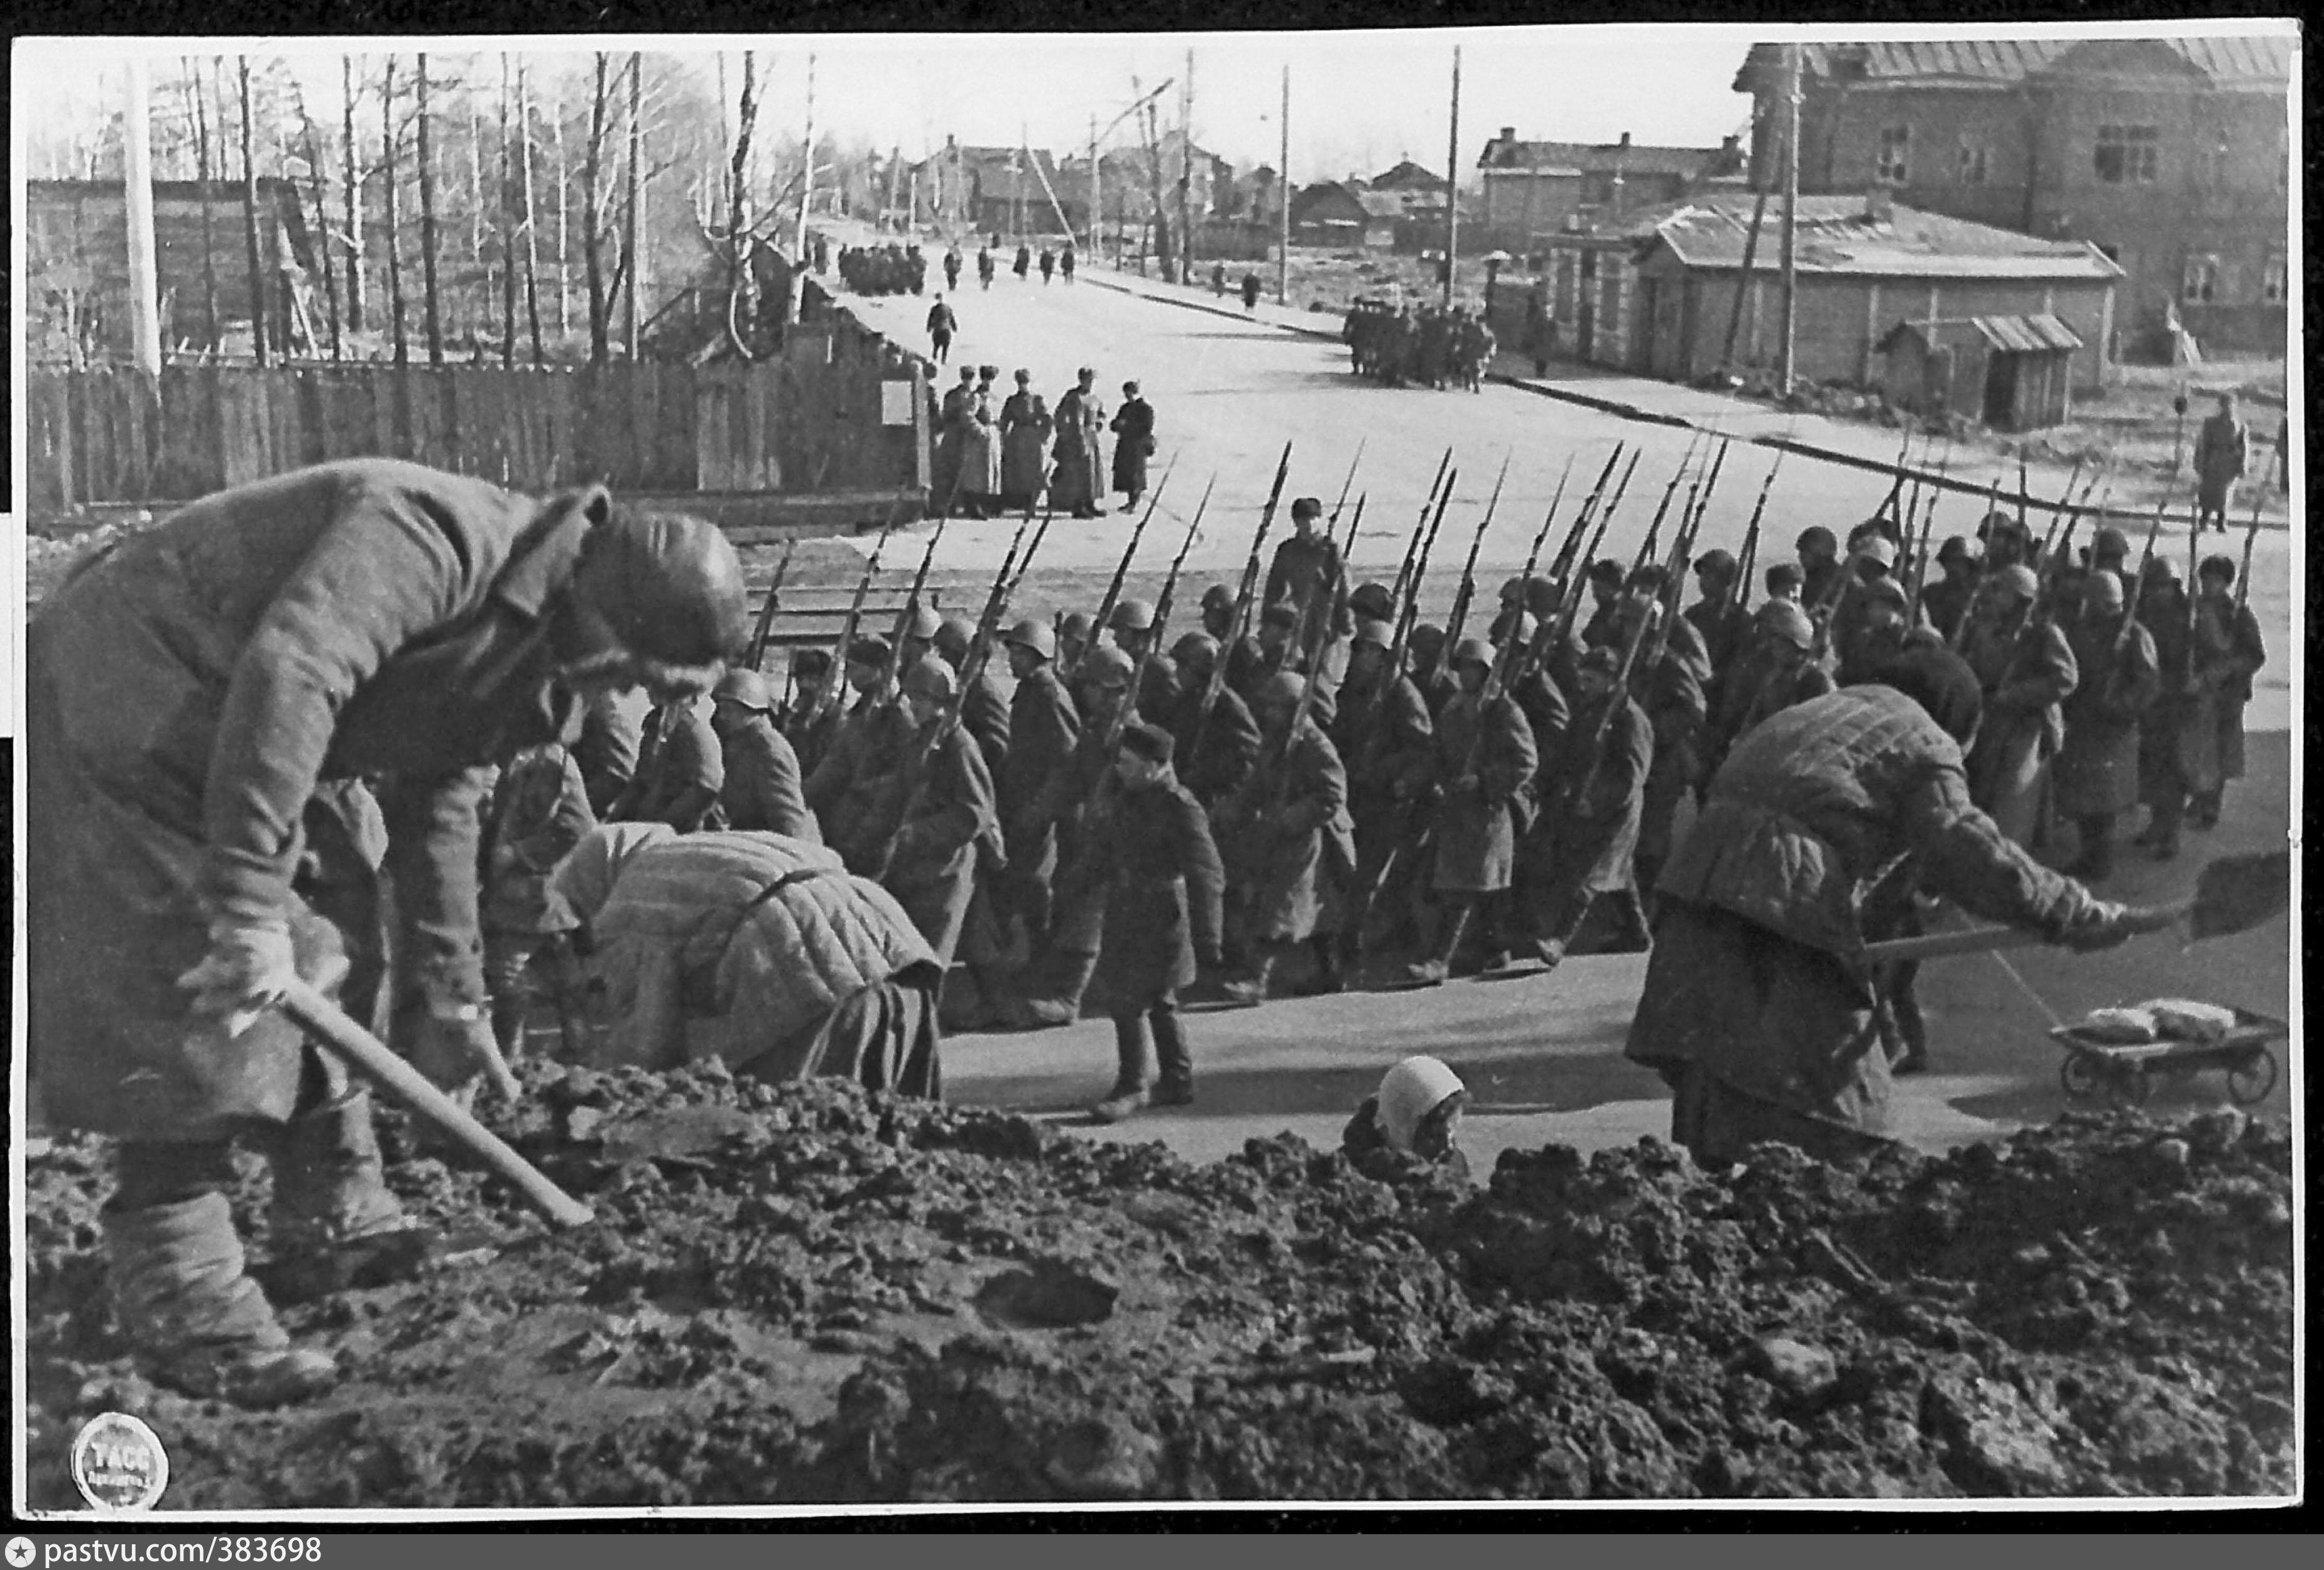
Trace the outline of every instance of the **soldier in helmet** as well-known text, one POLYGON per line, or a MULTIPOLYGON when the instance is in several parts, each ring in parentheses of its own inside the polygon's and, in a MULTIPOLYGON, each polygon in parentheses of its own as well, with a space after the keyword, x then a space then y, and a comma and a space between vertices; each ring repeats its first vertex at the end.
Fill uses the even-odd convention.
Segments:
POLYGON ((905 670, 900 686, 903 708, 909 726, 889 767, 858 784, 867 801, 848 838, 834 842, 851 871, 881 883, 910 917, 941 964, 949 966, 972 899, 981 842, 992 842, 984 851, 997 857, 999 829, 991 776, 976 746, 961 727, 943 723, 958 689, 955 677, 939 659, 927 658, 905 670))
POLYGON ((723 827, 718 798, 724 783, 723 753, 695 698, 682 696, 657 704, 649 715, 641 734, 639 761, 632 779, 606 813, 609 822, 662 822, 681 833, 723 827))
POLYGON ((763 676, 756 670, 729 670, 715 689, 711 725, 721 747, 724 773, 720 799, 725 827, 733 830, 773 833, 820 845, 820 829, 805 799, 799 762, 792 747, 772 724, 773 701, 763 676))
POLYGON ((1178 993, 1197 979, 1197 963, 1215 966, 1219 961, 1223 874, 1206 815, 1172 772, 1173 743, 1167 731, 1141 720, 1125 725, 1114 769, 1113 810, 1108 831, 1074 865, 1075 899, 1094 891, 1103 900, 1102 937, 1093 983, 1115 1027, 1118 1058, 1117 1080, 1091 1113, 1102 1122, 1117 1122, 1146 1104, 1185 1105, 1194 1100, 1194 1064, 1177 1007, 1178 993))
POLYGON ((1675 812, 1685 791, 1701 779, 1711 666, 1699 633, 1683 615, 1653 625, 1646 621, 1665 591, 1666 573, 1659 564, 1647 563, 1632 571, 1619 613, 1624 642, 1644 631, 1643 642, 1648 646, 1630 666, 1630 688, 1647 716, 1655 733, 1654 762, 1646 785, 1637 845, 1639 887, 1648 890, 1669 848, 1675 812), (1659 658, 1648 658, 1656 638, 1664 639, 1659 658))
POLYGON ((1712 772, 1729 747, 1774 714, 1835 689, 1837 684, 1827 664, 1816 656, 1814 627, 1806 612, 1794 602, 1775 598, 1764 604, 1755 619, 1757 656, 1749 668, 1750 684, 1733 713, 1731 728, 1720 739, 1714 761, 1705 773, 1712 772))
POLYGON ((1737 603, 1739 567, 1732 554, 1718 548, 1700 555, 1692 564, 1698 588, 1697 599, 1683 614, 1702 637, 1711 673, 1705 697, 1711 712, 1716 713, 1729 678, 1748 648, 1753 627, 1749 612, 1737 603))
POLYGON ((1591 613, 1582 625, 1580 637, 1584 649, 1610 645, 1618 639, 1620 628, 1620 610, 1626 570, 1620 562, 1610 559, 1600 559, 1590 566, 1585 577, 1591 598, 1591 613))
POLYGON ((580 735, 572 747, 594 817, 606 814, 634 776, 641 738, 640 723, 613 692, 592 694, 584 709, 580 735))
POLYGON ((778 725, 797 754, 803 780, 812 777, 835 741, 845 716, 844 706, 836 701, 825 704, 823 698, 833 675, 830 652, 821 649, 801 649, 790 657, 789 679, 795 692, 778 725))
POLYGON ((1812 608, 1824 604, 1841 570, 1838 540, 1831 530, 1821 525, 1812 525, 1803 531, 1795 543, 1798 565, 1802 574, 1802 602, 1812 608))
POLYGON ((1209 809, 1242 785, 1257 763, 1261 743, 1258 725, 1243 697, 1231 683, 1221 688, 1206 720, 1201 706, 1218 659, 1218 642, 1205 633, 1187 633, 1172 648, 1175 688, 1167 701, 1145 714, 1172 734, 1180 781, 1209 809))
POLYGON ((2057 811, 2076 824, 2080 847, 2077 858, 2065 869, 2070 876, 2098 882, 2112 873, 2114 819, 2137 803, 2140 721, 2161 682, 2153 639, 2129 617, 2120 576, 2102 567, 2088 575, 2080 608, 2067 633, 2078 675, 2077 687, 2062 704, 2065 734, 2052 766, 2057 811))
POLYGON ((1357 623, 1346 686, 1330 734, 1348 769, 1357 864, 1341 941, 1342 968, 1351 967, 1361 959, 1364 918, 1384 894, 1392 911, 1409 907, 1409 857, 1396 889, 1382 886, 1398 848, 1418 833, 1417 816, 1434 771, 1434 722, 1419 687, 1395 666, 1392 629, 1386 620, 1368 617, 1357 623))
POLYGON ((1941 575, 1936 581, 1925 583, 1922 591, 1922 608, 1933 630, 1949 644, 1957 641, 1978 586, 1978 565, 1963 536, 1948 536, 1937 550, 1936 561, 1941 575))
POLYGON ((2199 594, 2197 607, 2198 679, 2216 694, 2218 770, 2209 790, 2199 790, 2190 806, 2190 823, 2200 830, 2218 827, 2225 781, 2245 775, 2244 706, 2250 700, 2254 675, 2265 664, 2266 653, 2258 623, 2247 605, 2238 604, 2233 593, 2237 564, 2228 556, 2217 555, 2204 559, 2198 570, 2199 594))
POLYGON ((1011 743, 996 783, 1009 873, 1000 885, 1010 892, 1001 902, 1003 917, 1021 920, 1028 937, 1037 941, 1046 936, 1050 918, 1050 891, 1057 863, 1055 823, 1040 820, 1036 810, 1047 784, 1069 764, 1081 730, 1080 716, 1056 670, 1056 637, 1048 623, 1029 618, 1013 625, 1004 640, 1015 684, 1010 715, 1011 743))
POLYGON ((1093 617, 1085 612, 1069 612, 1059 617, 1056 624, 1056 660, 1064 670, 1077 672, 1095 643, 1095 630, 1093 617))
POLYGON ((2138 587, 2134 575, 2127 566, 2129 545, 2126 536, 2117 527, 2105 526, 2097 530, 2085 554, 2085 566, 2088 573, 2107 572, 2116 577, 2123 586, 2126 604, 2135 596, 2138 587))
POLYGON ((2146 562, 2136 615, 2155 645, 2159 675, 2157 693, 2142 718, 2138 768, 2140 801, 2149 808, 2148 823, 2133 843, 2151 850, 2156 860, 2170 860, 2177 855, 2190 798, 2216 789, 2218 778, 2215 686, 2201 679, 2197 665, 2199 655, 2207 655, 2177 563, 2166 555, 2156 555, 2146 562))
POLYGON ((828 844, 842 848, 860 839, 870 800, 863 788, 872 780, 892 772, 899 766, 911 727, 894 688, 889 640, 878 634, 858 634, 847 651, 844 689, 856 695, 822 761, 806 780, 805 794, 828 844))
POLYGON ((1860 607, 1854 632, 1842 653, 1838 676, 1841 686, 1873 679, 1877 671, 1903 651, 1907 635, 1908 595, 1903 584, 1885 573, 1868 582, 1858 598, 1860 607))
POLYGON ((1177 684, 1168 654, 1157 647, 1148 655, 1156 635, 1156 606, 1143 598, 1125 597, 1117 603, 1108 623, 1116 647, 1143 668, 1137 697, 1139 714, 1150 717, 1159 714, 1167 706, 1177 684))
MULTIPOLYGON (((977 745, 996 781, 1003 774, 1011 742, 1011 707, 988 660, 962 695, 961 722, 977 745)), ((935 652, 958 676, 962 676, 975 634, 975 626, 964 617, 953 614, 941 618, 933 639, 935 652)))
POLYGON ((1433 623, 1417 623, 1411 627, 1406 639, 1407 669, 1429 706, 1432 716, 1440 719, 1445 706, 1460 688, 1450 669, 1439 670, 1447 638, 1446 628, 1433 623))
POLYGON ((2079 685, 2078 667, 2065 634, 2051 618, 2036 614, 2042 586, 2031 568, 2013 564, 1985 574, 1962 638, 1961 656, 1980 682, 1984 717, 1964 762, 1971 802, 1992 817, 2001 835, 2023 847, 2032 845, 2050 764, 2064 739, 2062 705, 2079 685))
POLYGON ((1312 717, 1298 714, 1306 679, 1293 671, 1277 671, 1265 679, 1253 711, 1263 738, 1258 765, 1242 786, 1219 804, 1213 823, 1229 872, 1227 917, 1243 962, 1242 973, 1225 984, 1229 1000, 1250 1006, 1265 1001, 1273 972, 1282 958, 1301 944, 1314 942, 1320 990, 1337 991, 1341 985, 1333 893, 1352 877, 1355 860, 1344 767, 1335 749, 1312 717))
POLYGON ((1538 761, 1530 727, 1518 706, 1505 695, 1488 695, 1486 688, 1495 658, 1490 643, 1471 636, 1455 646, 1450 664, 1457 689, 1434 722, 1434 771, 1430 793, 1435 803, 1430 882, 1439 902, 1438 927, 1429 956, 1408 968, 1408 981, 1433 986, 1446 979, 1472 918, 1480 919, 1490 969, 1505 959, 1514 924, 1507 906, 1514 868, 1518 822, 1530 807, 1538 761))
MULTIPOLYGON (((272 1005, 295 981, 331 989, 387 917, 375 907, 341 922, 320 915, 309 894, 331 873, 300 854, 309 803, 366 771, 394 771, 378 806, 395 897, 390 1044, 438 1085, 464 1091, 496 1053, 485 1007, 477 889, 482 799, 491 767, 576 727, 587 696, 643 684, 659 697, 704 694, 748 633, 742 563, 716 528, 693 517, 632 512, 595 486, 536 499, 406 462, 364 458, 301 469, 209 495, 84 564, 30 618, 24 649, 27 1038, 50 1120, 110 1137, 118 1186, 98 1219, 116 1321, 130 1353, 150 1379, 202 1398, 263 1406, 312 1396, 337 1375, 329 1356, 295 1345, 245 1264, 228 1196, 237 1186, 233 1141, 247 1137, 274 1167, 270 1242, 278 1263, 327 1284, 364 1261, 424 1261, 427 1240, 387 1186, 366 1093, 272 1005)), ((366 1019, 375 1000, 347 995, 346 1007, 366 1019)))
MULTIPOLYGON (((1226 686, 1241 697, 1246 703, 1267 667, 1258 637, 1248 628, 1239 636, 1233 636, 1237 597, 1235 591, 1225 584, 1214 584, 1206 588, 1201 599, 1202 630, 1220 647, 1229 647, 1226 686)), ((1186 760, 1179 759, 1179 767, 1183 772, 1186 760)))
POLYGON ((1573 745, 1564 748, 1545 781, 1544 805, 1537 827, 1520 854, 1543 873, 1529 882, 1527 919, 1541 957, 1553 966, 1561 963, 1600 904, 1611 919, 1616 945, 1633 952, 1650 943, 1634 864, 1654 747, 1653 727, 1644 710, 1620 685, 1620 655, 1609 647, 1588 651, 1580 662, 1573 745))

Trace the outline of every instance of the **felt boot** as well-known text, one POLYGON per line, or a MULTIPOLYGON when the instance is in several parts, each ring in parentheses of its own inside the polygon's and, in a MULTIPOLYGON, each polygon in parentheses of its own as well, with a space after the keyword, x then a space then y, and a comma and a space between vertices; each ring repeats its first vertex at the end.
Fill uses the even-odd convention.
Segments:
POLYGON ((1116 1123, 1148 1104, 1152 1075, 1150 1045, 1144 1015, 1118 1016, 1113 1020, 1117 1040, 1118 1073, 1113 1085, 1105 1097, 1090 1107, 1091 1117, 1102 1123, 1116 1123))
POLYGON ((299 1302, 342 1290, 386 1285, 418 1275, 441 1250, 435 1230, 412 1223, 387 1186, 368 1093, 357 1088, 311 1112, 296 1115, 265 1143, 274 1176, 266 1286, 278 1302, 299 1302))
POLYGON ((1096 953, 1056 949, 1035 967, 1035 987, 1025 996, 1010 1000, 1001 1012, 1005 1023, 1014 1030, 1036 1030, 1072 1024, 1079 1016, 1082 999, 1098 961, 1096 953))
POLYGON ((1185 1035, 1183 1021, 1175 1008, 1150 1010, 1148 1016, 1159 1066, 1159 1079, 1150 1099, 1152 1104, 1161 1106, 1186 1105, 1194 1101, 1194 1073, 1190 1052, 1185 1035))

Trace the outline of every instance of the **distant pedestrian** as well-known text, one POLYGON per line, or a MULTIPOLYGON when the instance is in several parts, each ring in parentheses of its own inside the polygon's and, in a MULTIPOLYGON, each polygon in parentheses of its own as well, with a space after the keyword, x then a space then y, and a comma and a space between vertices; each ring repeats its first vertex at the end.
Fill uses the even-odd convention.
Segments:
POLYGON ((2224 534, 2227 531, 2227 513, 2232 504, 2235 484, 2247 467, 2249 439, 2248 429, 2236 416, 2236 397, 2231 392, 2218 394, 2217 411, 2203 422, 2195 445, 2194 466, 2199 486, 2195 529, 2200 533, 2208 523, 2224 534))
POLYGON ((1045 286, 1051 282, 1056 263, 1056 258, 1054 251, 1045 245, 1039 254, 1038 265, 1045 286))
POLYGON ((1065 283, 1074 283, 1076 265, 1076 254, 1072 244, 1067 244, 1063 249, 1059 258, 1059 265, 1065 283))
POLYGON ((1246 272, 1241 281, 1240 289, 1244 307, 1247 313, 1254 312, 1261 292, 1261 282, 1255 272, 1246 272))
POLYGON ((1109 428, 1118 436, 1112 460, 1112 489, 1127 494, 1129 506, 1135 507, 1147 487, 1148 462, 1156 450, 1154 411, 1140 396, 1139 384, 1133 381, 1123 384, 1123 400, 1109 428))
POLYGON ((982 289, 989 291, 994 277, 996 269, 996 261, 989 246, 981 246, 977 258, 977 268, 980 283, 982 289))
POLYGON ((1226 277, 1222 262, 1213 263, 1211 275, 1211 282, 1214 295, 1223 297, 1226 292, 1226 277))
POLYGON ((956 291, 963 265, 963 259, 956 245, 948 247, 942 263, 947 291, 956 291))
POLYGON ((1031 253, 1026 245, 1021 243, 1017 250, 1013 268, 1014 274, 1021 282, 1028 278, 1031 262, 1031 253))
POLYGON ((938 296, 931 307, 926 322, 932 342, 932 358, 939 365, 947 364, 950 347, 958 325, 955 314, 944 297, 938 296))

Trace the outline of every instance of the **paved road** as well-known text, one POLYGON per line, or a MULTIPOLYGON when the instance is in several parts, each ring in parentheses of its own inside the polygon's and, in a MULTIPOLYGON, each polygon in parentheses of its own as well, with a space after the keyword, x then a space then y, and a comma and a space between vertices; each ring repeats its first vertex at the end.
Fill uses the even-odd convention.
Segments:
MULTIPOLYGON (((1360 486, 1372 496, 1353 562, 1390 575, 1441 454, 1456 443, 1462 473, 1429 601, 1442 605, 1504 455, 1511 456, 1508 485, 1480 559, 1495 581, 1520 562, 1569 453, 1583 486, 1618 439, 1642 445, 1647 453, 1606 551, 1632 553, 1689 433, 1495 386, 1477 394, 1379 388, 1349 376, 1343 350, 1261 323, 1229 319, 1091 285, 1019 283, 1004 273, 988 293, 972 286, 955 303, 962 327, 953 362, 1028 368, 1053 401, 1082 363, 1094 365, 1111 406, 1124 379, 1138 378, 1159 413, 1162 457, 1180 457, 1161 518, 1184 522, 1213 472, 1219 485, 1191 563, 1204 581, 1234 574, 1282 442, 1296 443, 1291 491, 1333 497, 1361 440, 1360 486)), ((1351 995, 1194 1017, 1202 1102, 1183 1113, 1148 1114, 1103 1137, 1164 1140, 1187 1156, 1211 1159, 1284 1127, 1326 1144, 1389 1062, 1409 1051, 1437 1051, 1464 1073, 1480 1100, 1467 1141, 1487 1168, 1499 1148, 1554 1140, 1597 1149, 1667 1128, 1667 1104, 1658 1080, 1618 1057, 1645 965, 1637 956, 1575 960, 1550 978, 1457 984, 1434 993, 1351 995)), ((1939 1073, 1906 1084, 1905 1129, 1917 1142, 1938 1146, 2053 1115, 2061 1104, 2048 1015, 2169 993, 2214 999, 2293 1017, 2288 925, 2281 919, 2257 933, 2182 951, 2167 937, 2093 958, 2030 949, 2011 956, 2015 977, 1992 957, 1949 958, 1923 971, 1939 1073)), ((2132 859, 2103 891, 2118 899, 2164 900, 2188 890, 2203 854, 2281 845, 2292 816, 2290 747, 2291 535, 2271 531, 2258 544, 2255 603, 2274 654, 2254 706, 2254 777, 2229 793, 2227 822, 2168 866, 2132 859)), ((946 1077, 953 1097, 1070 1119, 1111 1072, 1111 1028, 1095 1020, 1039 1035, 959 1037, 948 1045, 946 1077)), ((1841 528, 1879 503, 1886 483, 1861 469, 1786 457, 1770 510, 1772 551, 1813 521, 1841 528)), ((1092 601, 1127 538, 1121 519, 1055 531, 1023 609, 1092 601)), ((1737 546, 1772 453, 1738 445, 1709 514, 1703 545, 1737 546)), ((965 586, 997 562, 1014 523, 954 523, 938 555, 938 573, 965 586)), ((874 324, 918 347, 927 299, 850 301, 874 324)), ((1157 577, 1179 535, 1158 518, 1141 553, 1139 580, 1157 577)), ((2218 1076, 2157 1097, 2157 1107, 2212 1104, 2223 1096, 2218 1076)), ((1967 499, 1940 503, 1939 531, 1968 532, 1978 510, 1967 499)), ((2281 1114, 2295 1089, 2290 1071, 2267 1104, 2281 1114)))

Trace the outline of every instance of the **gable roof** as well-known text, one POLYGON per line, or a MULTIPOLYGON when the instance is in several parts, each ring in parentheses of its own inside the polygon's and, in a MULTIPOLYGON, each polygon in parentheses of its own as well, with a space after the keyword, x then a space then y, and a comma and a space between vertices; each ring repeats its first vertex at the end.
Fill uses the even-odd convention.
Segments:
POLYGON ((1444 177, 1406 158, 1366 183, 1375 189, 1419 189, 1441 191, 1448 188, 1450 183, 1444 177))
MULTIPOLYGON (((2148 40, 2071 38, 1955 39, 1863 42, 1813 42, 1802 45, 1802 71, 1830 79, 1952 81, 2010 87, 2061 67, 2099 69, 2107 59, 2121 60, 2126 44, 2168 52, 2222 87, 2288 87, 2294 48, 2292 38, 2280 35, 2178 37, 2148 40)), ((1733 83, 1734 91, 1751 92, 1758 80, 1772 80, 1782 71, 1781 44, 1763 42, 1750 47, 1733 83)))
POLYGON ((1626 175, 1667 174, 1692 180, 1714 171, 1722 160, 1740 159, 1737 149, 1665 146, 1628 143, 1593 144, 1494 138, 1480 155, 1479 167, 1487 171, 1522 171, 1539 173, 1622 173, 1626 175))
MULTIPOLYGON (((1800 197, 1794 261, 1800 272, 1887 277, 1996 278, 2102 281, 2121 277, 2121 269, 2085 242, 2050 240, 1890 203, 1884 217, 1863 194, 1800 197)), ((1712 270, 1739 268, 1756 198, 1749 192, 1720 192, 1647 209, 1619 226, 1645 245, 1665 247, 1683 266, 1712 270)), ((1766 265, 1774 235, 1762 230, 1758 264, 1766 265)))
POLYGON ((1901 337, 1914 336, 1932 348, 1956 345, 1978 337, 1994 349, 2014 353, 2073 351, 2084 347, 2084 340, 2053 314, 1984 315, 1933 320, 1906 319, 1899 321, 1874 345, 1878 351, 1888 354, 1901 337))

